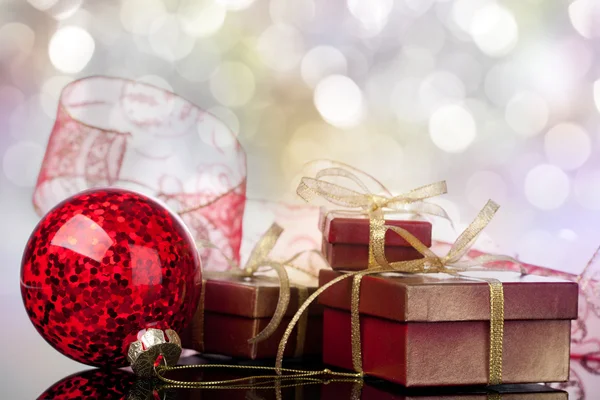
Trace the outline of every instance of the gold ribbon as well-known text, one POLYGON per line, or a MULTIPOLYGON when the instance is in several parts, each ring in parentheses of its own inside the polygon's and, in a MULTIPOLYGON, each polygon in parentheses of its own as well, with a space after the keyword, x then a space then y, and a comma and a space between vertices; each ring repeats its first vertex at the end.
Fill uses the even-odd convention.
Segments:
POLYGON ((204 312, 205 299, 206 285, 207 279, 203 278, 201 285, 201 292, 198 307, 196 312, 194 316, 194 323, 191 324, 192 332, 192 341, 194 348, 204 354, 204 317, 205 319, 204 312))
MULTIPOLYGON (((474 220, 459 237, 445 256, 439 257, 422 243, 413 235, 404 229, 378 223, 370 225, 374 232, 374 241, 371 245, 373 249, 375 261, 379 264, 365 270, 341 275, 321 287, 308 298, 293 317, 285 332, 279 345, 275 368, 278 374, 281 369, 285 348, 291 332, 301 315, 318 296, 330 287, 345 279, 353 278, 351 304, 351 336, 353 368, 359 376, 363 375, 359 316, 360 286, 362 277, 366 275, 395 272, 412 274, 419 273, 445 273, 458 276, 460 272, 488 270, 478 266, 500 261, 508 261, 521 265, 511 257, 499 255, 484 255, 468 261, 460 261, 473 244, 481 232, 489 223, 499 207, 496 203, 489 201, 474 220), (400 235, 424 256, 422 259, 389 263, 385 258, 384 251, 384 238, 387 230, 391 230, 400 235)), ((495 279, 469 278, 470 279, 487 281, 490 289, 490 351, 488 384, 493 385, 501 383, 504 313, 504 298, 501 282, 495 279)), ((521 266, 521 273, 525 272, 521 266)))
MULTIPOLYGON (((285 261, 275 261, 268 258, 277 241, 283 232, 282 227, 274 223, 260 239, 253 249, 243 269, 239 267, 235 261, 225 257, 232 268, 224 272, 211 271, 209 277, 233 277, 270 279, 266 276, 256 274, 270 269, 276 272, 280 288, 277 305, 273 316, 265 328, 254 337, 247 340, 251 345, 268 339, 276 330, 284 317, 290 301, 291 285, 286 267, 290 267, 310 275, 312 273, 294 265, 293 262, 305 253, 312 252, 320 255, 320 253, 310 250, 300 252, 285 261)), ((305 338, 307 321, 305 319, 299 326, 296 349, 296 353, 303 350, 305 338)), ((203 331, 204 298, 202 294, 196 318, 202 319, 198 324, 203 331)), ((307 288, 296 284, 298 289, 299 305, 307 298, 307 288)), ((217 246, 207 241, 197 241, 200 246, 220 250, 217 246)), ((203 348, 203 342, 198 347, 203 348)))
POLYGON ((424 201, 447 192, 446 182, 442 181, 423 186, 395 196, 380 182, 372 176, 362 171, 343 163, 326 160, 331 166, 318 171, 314 178, 308 177, 302 177, 297 189, 297 194, 306 201, 309 202, 316 197, 320 197, 332 204, 346 208, 343 212, 347 213, 368 215, 370 220, 369 267, 377 267, 373 245, 382 239, 379 235, 385 222, 384 215, 391 212, 409 213, 417 215, 427 214, 444 218, 451 221, 444 209, 438 205, 424 201), (361 191, 353 190, 327 180, 332 178, 344 178, 354 183, 361 191), (377 193, 372 193, 365 181, 370 181, 372 187, 377 188, 377 193))

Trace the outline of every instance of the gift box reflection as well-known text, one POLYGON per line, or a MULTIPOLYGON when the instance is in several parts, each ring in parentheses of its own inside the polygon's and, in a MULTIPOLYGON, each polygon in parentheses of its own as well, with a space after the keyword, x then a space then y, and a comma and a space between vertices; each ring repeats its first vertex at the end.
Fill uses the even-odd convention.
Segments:
POLYGON ((534 384, 522 385, 507 385, 487 388, 483 387, 416 389, 411 390, 381 382, 361 385, 355 383, 339 382, 321 386, 321 399, 339 399, 368 400, 375 399, 398 400, 490 400, 494 399, 511 400, 569 400, 566 392, 541 385, 534 384))
MULTIPOLYGON (((378 399, 401 400, 449 400, 453 399, 476 400, 502 399, 507 400, 568 400, 567 392, 540 385, 508 385, 490 388, 475 387, 459 388, 408 389, 381 381, 359 381, 300 380, 273 382, 254 387, 258 383, 250 379, 245 383, 246 387, 232 389, 225 385, 218 385, 213 388, 193 389, 169 385, 157 380, 139 380, 131 373, 120 370, 107 371, 99 370, 87 370, 67 377, 54 384, 38 397, 39 400, 101 399, 106 400, 149 400, 153 399, 170 400, 215 399, 243 399, 248 400, 293 399, 299 400, 308 399, 373 400, 378 399)), ((237 379, 249 376, 238 371, 225 369, 188 369, 172 374, 171 378, 193 382, 209 382, 237 379)), ((583 397, 571 397, 578 400, 583 397)))

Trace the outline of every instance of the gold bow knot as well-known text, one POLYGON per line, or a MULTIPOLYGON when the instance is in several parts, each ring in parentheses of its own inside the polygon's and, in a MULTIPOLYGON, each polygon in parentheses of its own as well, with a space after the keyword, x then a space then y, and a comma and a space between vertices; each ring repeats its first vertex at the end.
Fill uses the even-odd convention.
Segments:
POLYGON ((445 211, 439 206, 429 203, 422 204, 427 199, 446 193, 447 189, 445 181, 438 182, 420 187, 399 195, 393 195, 384 185, 371 175, 342 163, 329 161, 334 167, 326 168, 317 172, 314 178, 308 177, 302 177, 297 189, 297 194, 309 203, 314 197, 320 197, 333 204, 346 208, 353 209, 361 213, 368 213, 378 210, 413 213, 425 213, 443 217, 449 219, 445 211), (328 178, 344 178, 356 184, 361 191, 357 191, 336 183, 330 182, 328 178), (376 190, 372 191, 362 180, 368 180, 376 190), (363 179, 359 178, 362 174, 363 179))
POLYGON ((319 170, 314 177, 302 177, 297 189, 297 194, 307 202, 311 201, 316 197, 320 197, 332 204, 346 208, 334 211, 349 214, 364 214, 368 215, 370 222, 369 255, 368 268, 387 265, 384 256, 377 256, 373 245, 383 241, 385 236, 385 213, 409 213, 415 215, 427 214, 444 218, 452 223, 444 209, 439 205, 427 202, 425 200, 447 193, 446 181, 442 181, 416 188, 402 194, 394 196, 380 181, 365 172, 345 164, 333 161, 327 161, 334 166, 319 170), (344 178, 354 183, 362 191, 357 191, 326 180, 330 178, 344 178), (369 181, 376 190, 372 192, 364 181, 369 181))

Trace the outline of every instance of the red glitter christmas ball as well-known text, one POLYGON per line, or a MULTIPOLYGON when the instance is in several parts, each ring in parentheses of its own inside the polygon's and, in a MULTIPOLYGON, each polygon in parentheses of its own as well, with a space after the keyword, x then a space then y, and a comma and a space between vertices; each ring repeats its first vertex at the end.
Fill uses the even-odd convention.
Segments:
POLYGON ((65 200, 45 215, 35 229, 27 244, 22 261, 21 274, 21 291, 26 311, 39 333, 59 352, 81 363, 102 367, 121 367, 127 365, 126 355, 129 344, 137 339, 138 332, 147 328, 170 329, 180 332, 196 311, 201 289, 201 266, 193 238, 179 219, 156 201, 139 194, 119 189, 96 189, 80 193, 65 200))

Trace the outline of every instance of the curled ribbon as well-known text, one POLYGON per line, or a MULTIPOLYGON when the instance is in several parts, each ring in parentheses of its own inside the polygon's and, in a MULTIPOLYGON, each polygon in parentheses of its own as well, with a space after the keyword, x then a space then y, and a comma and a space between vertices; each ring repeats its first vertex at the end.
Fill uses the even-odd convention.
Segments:
POLYGON ((331 167, 319 170, 314 177, 302 177, 297 189, 297 194, 306 201, 310 202, 316 197, 320 197, 332 204, 347 208, 344 212, 354 214, 365 214, 369 216, 370 222, 369 258, 369 268, 378 266, 374 251, 373 244, 380 240, 381 229, 385 223, 384 218, 386 213, 394 212, 409 213, 417 215, 427 214, 444 218, 451 221, 444 209, 438 205, 426 202, 427 199, 447 193, 446 181, 441 181, 420 187, 399 195, 393 195, 384 185, 371 175, 343 163, 327 160, 331 167), (344 178, 356 184, 362 192, 350 189, 327 180, 329 178, 344 178), (372 186, 376 187, 378 193, 372 193, 360 176, 364 179, 370 181, 372 186))
MULTIPOLYGON (((383 224, 375 226, 375 240, 372 245, 376 262, 380 263, 367 270, 344 274, 332 280, 313 293, 299 309, 290 322, 280 342, 275 367, 277 374, 281 370, 283 355, 289 337, 296 323, 304 311, 319 295, 330 287, 345 279, 353 278, 351 305, 351 336, 353 368, 358 376, 363 376, 359 317, 360 285, 363 276, 373 274, 388 273, 392 272, 412 274, 419 273, 445 273, 458 276, 460 272, 487 270, 478 266, 500 261, 508 261, 521 265, 518 261, 511 257, 499 255, 484 255, 468 261, 460 260, 474 243, 481 232, 489 223, 499 207, 496 203, 489 201, 474 220, 459 237, 452 246, 446 256, 439 257, 415 237, 404 229, 383 224), (391 230, 400 235, 424 256, 424 258, 410 261, 387 262, 383 251, 384 247, 384 235, 387 230, 391 230)), ((470 278, 487 281, 490 289, 490 349, 488 382, 492 385, 501 383, 504 316, 504 300, 502 283, 496 279, 470 278)), ((521 266, 521 273, 525 272, 521 266)))
MULTIPOLYGON (((213 271, 210 272, 209 277, 228 277, 235 276, 243 278, 249 278, 256 277, 256 273, 264 271, 267 268, 275 271, 279 282, 279 295, 277 305, 273 316, 265 328, 254 337, 247 340, 251 345, 265 340, 271 336, 279 326, 284 317, 290 301, 290 289, 291 283, 286 268, 289 267, 311 275, 311 273, 294 265, 293 262, 306 252, 313 252, 321 256, 321 254, 313 250, 301 251, 285 261, 275 261, 268 258, 278 239, 281 235, 283 231, 282 227, 274 223, 259 240, 253 249, 248 260, 243 268, 240 268, 238 264, 233 260, 226 258, 232 269, 223 272, 213 271)), ((220 250, 217 246, 207 241, 197 241, 198 246, 220 250)), ((301 325, 298 333, 299 341, 299 348, 303 346, 304 333, 301 325)), ((306 288, 299 287, 299 291, 300 301, 304 300, 307 296, 306 288)), ((203 312, 203 303, 201 298, 200 312, 203 312)), ((300 322, 305 326, 306 320, 300 322)), ((268 278, 261 275, 261 278, 268 278)))

